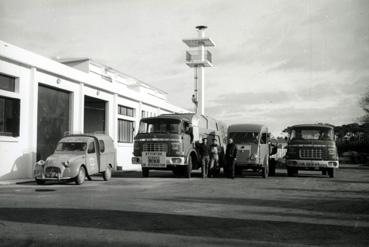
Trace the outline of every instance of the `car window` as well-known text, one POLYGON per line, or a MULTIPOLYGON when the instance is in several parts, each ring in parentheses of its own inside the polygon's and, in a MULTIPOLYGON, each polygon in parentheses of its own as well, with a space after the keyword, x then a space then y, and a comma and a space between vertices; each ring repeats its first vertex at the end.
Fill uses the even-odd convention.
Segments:
POLYGON ((105 150, 105 145, 103 140, 99 140, 100 151, 102 154, 105 150))
POLYGON ((88 148, 88 153, 95 153, 95 146, 94 142, 90 142, 88 148))

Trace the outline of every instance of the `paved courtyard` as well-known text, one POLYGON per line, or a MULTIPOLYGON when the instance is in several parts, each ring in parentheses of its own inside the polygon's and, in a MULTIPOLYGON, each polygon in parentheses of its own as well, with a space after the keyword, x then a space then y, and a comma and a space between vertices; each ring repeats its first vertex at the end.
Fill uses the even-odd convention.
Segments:
POLYGON ((139 172, 127 172, 106 182, 100 177, 95 177, 81 186, 71 184, 49 184, 42 186, 31 183, 0 186, 0 246, 290 246, 369 246, 369 169, 355 167, 337 170, 335 178, 329 178, 316 172, 301 172, 298 177, 287 177, 284 170, 277 170, 277 176, 264 179, 251 173, 246 173, 234 180, 222 178, 201 179, 195 171, 192 179, 176 178, 169 172, 152 172, 150 178, 142 178, 139 172))

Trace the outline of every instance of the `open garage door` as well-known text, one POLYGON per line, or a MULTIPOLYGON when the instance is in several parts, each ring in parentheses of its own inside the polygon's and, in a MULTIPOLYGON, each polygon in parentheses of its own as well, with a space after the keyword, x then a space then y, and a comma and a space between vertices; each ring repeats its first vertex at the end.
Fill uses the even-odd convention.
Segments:
POLYGON ((66 131, 69 131, 70 121, 70 94, 69 92, 53 88, 41 85, 39 85, 38 90, 38 104, 37 127, 37 160, 43 159, 44 160, 51 154, 54 152, 57 143, 63 136, 66 131))
POLYGON ((105 132, 106 128, 106 108, 107 102, 99 99, 87 96, 85 96, 84 113, 84 132, 87 133, 101 132, 105 132))

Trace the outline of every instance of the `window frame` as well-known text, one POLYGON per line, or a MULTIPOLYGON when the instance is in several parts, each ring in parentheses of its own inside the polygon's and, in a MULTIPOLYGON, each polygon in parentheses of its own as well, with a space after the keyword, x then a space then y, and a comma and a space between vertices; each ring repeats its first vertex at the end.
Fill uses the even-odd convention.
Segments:
MULTIPOLYGON (((133 143, 134 136, 135 122, 136 121, 120 118, 118 118, 117 121, 118 121, 117 126, 117 142, 120 143, 124 143, 129 144, 133 143), (120 121, 121 122, 126 122, 130 124, 132 129, 128 130, 128 135, 129 133, 128 139, 125 140, 124 138, 122 140, 120 136, 124 137, 124 132, 121 136, 120 121)), ((122 126, 122 131, 124 127, 125 126, 122 126)))

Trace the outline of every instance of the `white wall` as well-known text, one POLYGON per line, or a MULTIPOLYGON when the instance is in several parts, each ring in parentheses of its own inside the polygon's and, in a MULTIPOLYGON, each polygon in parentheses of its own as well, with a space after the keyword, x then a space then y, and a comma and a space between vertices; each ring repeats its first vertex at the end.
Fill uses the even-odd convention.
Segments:
POLYGON ((0 41, 0 73, 15 77, 19 86, 17 92, 10 92, 0 89, 0 96, 20 99, 20 137, 14 137, 0 136, 0 180, 31 178, 34 164, 36 160, 37 140, 37 123, 38 89, 39 83, 52 87, 65 90, 71 93, 70 126, 70 131, 82 132, 84 124, 84 96, 86 95, 107 101, 106 131, 113 139, 116 145, 118 166, 123 166, 123 170, 134 168, 131 162, 133 143, 117 143, 118 134, 117 123, 119 118, 134 121, 136 135, 142 110, 152 112, 157 115, 170 112, 184 112, 186 111, 150 94, 136 91, 131 89, 124 84, 113 80, 124 77, 112 76, 113 81, 109 82, 93 75, 69 67, 25 50, 0 41), (134 108, 136 113, 134 117, 123 116, 118 114, 118 105, 134 108))

